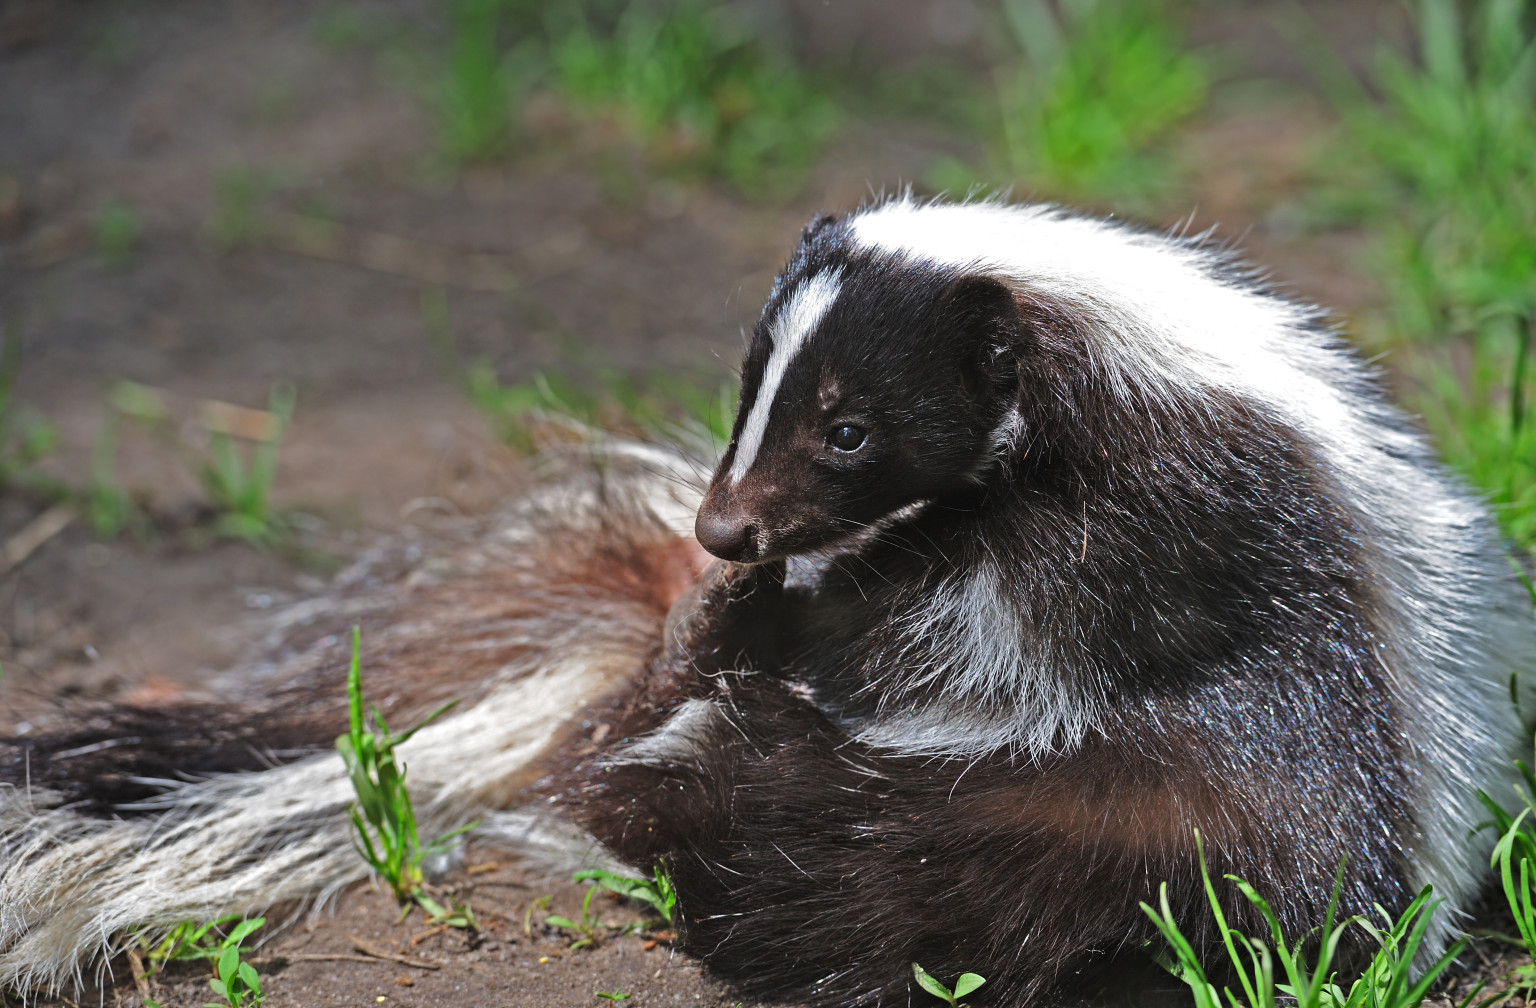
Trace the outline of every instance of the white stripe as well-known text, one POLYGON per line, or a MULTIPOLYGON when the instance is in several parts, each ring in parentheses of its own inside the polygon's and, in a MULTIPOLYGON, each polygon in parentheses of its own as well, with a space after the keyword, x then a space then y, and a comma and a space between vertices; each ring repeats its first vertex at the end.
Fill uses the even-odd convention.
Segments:
POLYGON ((809 335, 819 324, 839 293, 840 270, 834 269, 816 275, 805 282, 778 315, 771 328, 772 348, 757 395, 743 429, 729 474, 731 483, 737 483, 752 466, 764 438, 771 408, 781 382, 789 366, 809 335))

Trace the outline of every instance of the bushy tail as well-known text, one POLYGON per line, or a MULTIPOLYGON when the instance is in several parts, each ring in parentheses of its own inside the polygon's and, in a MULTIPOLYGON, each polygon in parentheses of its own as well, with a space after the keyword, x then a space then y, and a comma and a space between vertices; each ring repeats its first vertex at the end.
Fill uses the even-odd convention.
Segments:
MULTIPOLYGON (((322 635, 275 665, 256 665, 225 681, 214 697, 160 708, 105 711, 73 732, 0 745, 0 989, 54 988, 80 980, 82 970, 101 963, 128 932, 260 911, 276 903, 318 899, 367 874, 349 837, 350 784, 330 742, 346 728, 344 690, 348 634, 322 635)), ((667 609, 697 575, 703 553, 677 527, 697 502, 697 467, 683 457, 611 444, 598 465, 572 469, 507 511, 490 531, 443 562, 383 587, 360 586, 304 609, 299 623, 364 626, 364 689, 401 725, 450 697, 464 701, 400 748, 423 837, 436 836, 490 812, 489 831, 498 841, 546 855, 567 836, 515 808, 534 780, 605 734, 604 718, 637 688, 659 646, 667 609)))

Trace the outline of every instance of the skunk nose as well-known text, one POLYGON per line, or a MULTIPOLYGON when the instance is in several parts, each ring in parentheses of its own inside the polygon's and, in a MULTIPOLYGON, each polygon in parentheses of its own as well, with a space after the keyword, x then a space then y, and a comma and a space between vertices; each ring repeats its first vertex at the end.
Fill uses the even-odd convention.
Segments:
POLYGON ((722 514, 713 509, 705 508, 696 516, 695 535, 700 545, 710 553, 722 559, 734 561, 751 561, 755 555, 754 540, 755 528, 743 514, 722 514))

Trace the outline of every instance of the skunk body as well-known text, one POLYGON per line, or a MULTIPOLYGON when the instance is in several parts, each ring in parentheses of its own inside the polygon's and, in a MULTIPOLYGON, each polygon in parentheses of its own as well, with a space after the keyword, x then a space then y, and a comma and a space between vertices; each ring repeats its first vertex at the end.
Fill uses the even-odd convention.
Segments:
MULTIPOLYGON (((740 415, 702 501, 673 493, 667 507, 696 512, 696 542, 722 559, 703 573, 694 541, 668 530, 650 502, 687 467, 647 478, 625 464, 547 491, 570 506, 515 508, 503 527, 517 547, 472 550, 449 579, 396 591, 374 607, 389 629, 379 659, 414 711, 433 693, 468 691, 474 700, 410 744, 411 779, 434 823, 504 808, 524 847, 572 835, 514 810, 553 807, 626 863, 665 863, 677 885, 684 946, 753 991, 835 1005, 906 1001, 912 960, 938 974, 983 973, 989 1002, 1040 1004, 1100 994, 1156 933, 1138 906, 1164 881, 1186 934, 1209 939, 1193 831, 1201 832, 1213 871, 1242 874, 1265 892, 1293 934, 1320 920, 1341 861, 1346 910, 1400 909, 1427 883, 1445 900, 1429 944, 1442 945, 1481 883, 1491 839, 1473 839, 1479 787, 1499 798, 1521 735, 1506 689, 1536 650, 1528 604, 1483 508, 1443 472, 1362 366, 1315 313, 1268 292, 1208 248, 1041 208, 892 202, 813 223, 775 287, 746 353, 740 415)), ((246 911, 348 882, 344 779, 333 755, 177 787, 153 783, 136 819, 94 820, 80 811, 168 773, 121 713, 81 732, 31 743, 33 791, 0 792, 0 984, 61 979, 124 927, 246 911), (229 846, 176 848, 253 789, 263 795, 229 846), (133 908, 181 870, 196 882, 144 911, 133 908), (48 881, 51 864, 90 864, 85 887, 48 881), (301 795, 283 775, 312 774, 301 795)), ((335 648, 271 678, 285 687, 222 730, 200 715, 224 771, 243 770, 240 739, 302 694, 309 744, 323 747, 340 729, 335 648)), ((1234 891, 1228 917, 1253 922, 1234 891)))
MULTIPOLYGON (((1481 816, 1476 789, 1500 795, 1520 733, 1507 694, 1511 672, 1530 666, 1530 608, 1482 508, 1449 480, 1352 354, 1313 312, 1266 292, 1207 249, 1045 209, 896 202, 813 225, 777 285, 745 358, 741 414, 697 518, 700 543, 742 567, 720 572, 739 614, 707 648, 691 642, 680 661, 721 654, 705 671, 751 668, 637 750, 623 776, 596 776, 594 808, 625 810, 595 832, 624 857, 672 864, 692 943, 714 964, 773 992, 788 978, 833 1003, 886 1001, 909 961, 984 974, 1000 1004, 1103 984, 1103 961, 1157 938, 1140 907, 1164 880, 1193 937, 1206 934, 1193 831, 1201 831, 1213 869, 1258 881, 1292 935, 1320 921, 1342 862, 1344 907, 1401 909, 1428 883, 1445 902, 1431 945, 1441 945, 1481 881, 1491 838, 1468 840, 1481 816), (643 816, 613 798, 644 794, 643 816)), ((1258 925, 1234 891, 1227 916, 1258 925)))

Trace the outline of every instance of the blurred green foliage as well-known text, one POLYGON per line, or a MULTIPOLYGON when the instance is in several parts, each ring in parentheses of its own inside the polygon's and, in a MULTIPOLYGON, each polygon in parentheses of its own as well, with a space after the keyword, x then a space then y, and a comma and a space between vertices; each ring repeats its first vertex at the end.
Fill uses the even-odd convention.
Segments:
POLYGON ((1536 381, 1530 362, 1536 331, 1536 4, 1528 0, 1420 0, 1416 10, 1417 58, 1382 50, 1370 91, 1359 88, 1342 101, 1346 145, 1335 163, 1367 155, 1364 172, 1352 170, 1354 210, 1380 237, 1371 262, 1384 290, 1388 311, 1369 339, 1394 350, 1393 364, 1413 382, 1407 393, 1450 462, 1490 496, 1509 534, 1527 548, 1536 543, 1536 427, 1530 416, 1536 381))
POLYGON ((220 535, 244 540, 258 546, 279 545, 290 533, 280 514, 274 509, 271 496, 281 446, 291 420, 296 399, 295 389, 287 383, 279 383, 270 390, 268 403, 269 429, 243 452, 237 444, 235 434, 209 426, 207 450, 202 458, 191 464, 216 513, 215 532, 220 535))
POLYGON ((296 393, 291 385, 281 382, 270 389, 267 412, 247 411, 239 430, 229 429, 229 421, 206 408, 197 424, 179 424, 159 390, 122 379, 111 386, 93 452, 91 483, 88 492, 88 515, 97 534, 108 538, 130 529, 147 535, 147 519, 115 477, 119 422, 128 419, 157 438, 166 449, 175 454, 203 488, 215 536, 242 540, 260 547, 287 546, 291 532, 282 515, 273 507, 271 494, 281 447, 293 414, 296 393), (188 441, 185 431, 196 430, 207 440, 188 441))
POLYGON ((614 116, 662 167, 702 172, 724 178, 747 194, 780 194, 797 187, 836 122, 838 116, 830 98, 796 62, 726 15, 720 7, 684 0, 665 6, 641 0, 631 0, 610 23, 579 4, 549 8, 547 23, 554 86, 582 110, 614 116))
MULTIPOLYGON (((1451 462, 1491 496, 1510 533, 1522 543, 1536 542, 1536 430, 1527 417, 1536 379, 1529 364, 1536 293, 1536 65, 1531 0, 1420 0, 1415 9, 1416 53, 1383 50, 1368 81, 1337 92, 1346 145, 1326 180, 1354 220, 1380 235, 1372 261, 1387 307, 1370 340, 1394 350, 1393 365, 1412 382, 1411 399, 1451 462)), ((797 188, 838 118, 832 77, 816 75, 732 17, 733 9, 696 0, 594 0, 556 5, 527 0, 456 0, 444 109, 449 148, 457 160, 512 150, 519 107, 533 90, 556 94, 579 119, 611 125, 659 170, 720 178, 755 196, 783 195, 797 188)), ((950 158, 938 163, 930 180, 956 194, 1020 183, 1032 195, 1148 214, 1165 205, 1181 175, 1175 144, 1204 106, 1213 77, 1212 58, 1189 47, 1180 29, 1188 4, 1153 0, 1000 0, 990 10, 1003 40, 1004 61, 993 73, 994 88, 935 97, 932 108, 971 109, 949 119, 984 124, 991 152, 981 168, 950 158)), ((711 395, 608 374, 585 384, 548 371, 527 382, 503 386, 484 364, 468 373, 472 395, 508 439, 527 441, 530 417, 549 413, 650 431, 662 417, 702 416, 702 400, 728 424, 711 395)))
POLYGON ((85 514, 94 533, 101 538, 114 538, 131 529, 142 536, 148 527, 143 512, 123 486, 117 475, 117 458, 119 439, 118 412, 109 406, 102 415, 92 447, 89 482, 83 494, 85 514))
POLYGON ((508 0, 457 0, 452 5, 450 55, 443 75, 441 109, 444 142, 449 156, 457 161, 489 157, 505 153, 512 139, 519 58, 530 55, 526 48, 513 48, 503 38, 502 11, 508 0))
POLYGON ((462 386, 498 437, 519 452, 533 453, 547 435, 557 434, 560 427, 600 429, 697 445, 705 453, 719 450, 728 441, 736 412, 736 388, 732 382, 714 383, 668 372, 654 371, 640 381, 615 368, 593 369, 583 363, 596 356, 590 347, 570 337, 560 363, 544 369, 522 382, 503 382, 491 362, 480 360, 466 365, 459 352, 446 293, 439 289, 425 291, 421 304, 423 323, 443 373, 462 386))
POLYGON ((471 398, 503 440, 524 453, 537 449, 540 429, 571 419, 584 426, 676 441, 702 441, 713 450, 719 450, 729 439, 735 415, 735 388, 727 382, 714 389, 675 375, 656 373, 641 382, 612 369, 574 381, 558 368, 540 372, 527 382, 503 384, 489 364, 483 361, 469 367, 466 375, 471 398))
POLYGON ((1038 196, 1148 211, 1176 180, 1178 167, 1168 148, 1178 129, 1202 108, 1209 85, 1210 70, 1204 57, 1187 47, 1170 4, 1141 0, 1002 0, 1001 9, 1012 43, 1010 60, 995 71, 996 87, 992 165, 977 171, 951 158, 936 164, 933 181, 957 195, 988 183, 1021 183, 1038 196))
POLYGON ((140 236, 141 228, 138 216, 130 206, 120 201, 111 201, 98 210, 95 221, 95 242, 97 254, 102 261, 114 267, 125 267, 131 260, 134 248, 140 236))
POLYGON ((1375 80, 1381 100, 1363 99, 1344 108, 1351 148, 1368 153, 1376 172, 1366 196, 1371 217, 1385 229, 1381 266, 1395 321, 1405 336, 1436 341, 1477 332, 1498 315, 1529 320, 1536 312, 1536 45, 1531 22, 1536 9, 1528 0, 1481 0, 1463 10, 1452 0, 1420 0, 1417 23, 1420 51, 1416 60, 1386 49, 1380 54, 1375 80))
POLYGON ((1139 0, 1004 0, 1003 8, 1022 57, 1018 67, 1000 74, 999 86, 1003 128, 1003 157, 1013 176, 1053 196, 1072 199, 1139 199, 1159 193, 1167 184, 1174 168, 1164 146, 1176 128, 1200 109, 1206 94, 1209 72, 1203 59, 1187 48, 1165 5, 1139 0))
POLYGON ((226 251, 253 244, 261 240, 263 233, 262 210, 263 202, 277 186, 270 172, 244 166, 234 166, 222 171, 216 181, 216 204, 206 226, 207 234, 219 248, 226 251))
POLYGON ((1501 325, 1490 325, 1449 345, 1404 347, 1396 354, 1397 364, 1412 383, 1407 391, 1408 405, 1419 412, 1436 441, 1441 455, 1489 497, 1506 533, 1526 550, 1536 546, 1536 422, 1532 422, 1533 388, 1530 359, 1532 335, 1528 322, 1523 332, 1501 325))
MULTIPOLYGON (((755 198, 780 198, 796 192, 846 109, 888 101, 968 136, 980 132, 989 152, 978 166, 947 158, 930 179, 953 194, 1015 184, 1023 194, 1145 214, 1167 211, 1181 175, 1177 143, 1205 106, 1217 56, 1193 49, 1182 33, 1193 0, 995 0, 981 5, 981 22, 998 61, 989 82, 944 63, 952 74, 811 68, 782 42, 745 19, 748 7, 697 0, 444 0, 440 35, 424 34, 369 7, 336 5, 316 15, 315 36, 338 53, 369 50, 387 54, 432 101, 448 163, 513 156, 528 145, 526 111, 537 96, 549 99, 605 151, 598 173, 633 180, 637 151, 645 169, 695 179, 718 179, 755 198)), ((1536 370, 1530 362, 1536 337, 1536 0, 1408 0, 1416 41, 1411 52, 1384 47, 1363 82, 1336 63, 1319 69, 1335 95, 1343 140, 1317 181, 1349 221, 1377 236, 1369 262, 1383 292, 1382 307, 1363 335, 1373 349, 1382 349, 1448 460, 1491 497, 1509 533, 1525 546, 1536 544, 1536 370)), ((510 441, 527 442, 532 418, 559 415, 651 433, 681 420, 725 440, 731 411, 714 390, 668 376, 640 380, 610 372, 577 381, 570 365, 506 385, 483 364, 457 370, 477 403, 510 441)), ((234 167, 220 175, 208 233, 224 249, 262 241, 263 207, 286 184, 270 171, 234 167)), ((52 446, 52 429, 9 403, 14 366, 0 366, 0 482, 15 483, 52 446)), ((95 217, 95 251, 107 263, 128 263, 140 238, 140 221, 128 205, 111 202, 95 217)), ((218 505, 225 513, 260 512, 269 474, 236 472, 226 443, 203 478, 211 494, 250 488, 249 507, 218 505)), ((112 525, 113 482, 106 476, 116 431, 103 430, 95 481, 103 522, 112 525)))
MULTIPOLYGON (((754 197, 781 195, 796 189, 837 121, 837 110, 824 88, 788 54, 716 5, 694 0, 628 0, 622 3, 582 0, 553 4, 527 0, 456 0, 451 5, 449 54, 442 79, 440 108, 446 153, 455 162, 499 156, 514 148, 521 105, 532 92, 556 94, 579 118, 612 124, 626 141, 639 146, 653 167, 669 173, 719 178, 754 197)), ((360 37, 361 28, 339 21, 326 29, 342 38, 360 37)))

